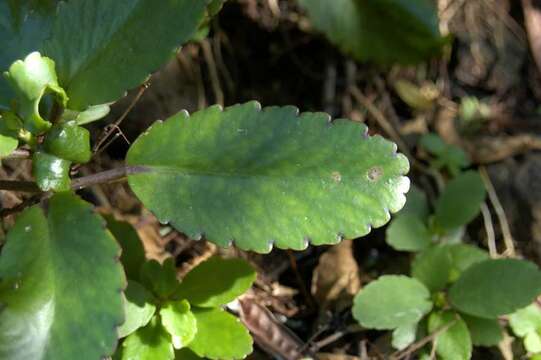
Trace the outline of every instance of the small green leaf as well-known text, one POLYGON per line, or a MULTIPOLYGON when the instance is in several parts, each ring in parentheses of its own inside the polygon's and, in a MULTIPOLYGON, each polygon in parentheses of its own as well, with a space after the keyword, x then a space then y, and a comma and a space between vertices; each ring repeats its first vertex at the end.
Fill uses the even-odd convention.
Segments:
POLYGON ((89 161, 92 155, 90 144, 90 134, 88 130, 73 123, 72 123, 54 125, 46 135, 43 145, 46 152, 60 158, 78 163, 85 163, 89 161))
POLYGON ((472 342, 475 346, 496 346, 503 338, 502 329, 497 319, 485 319, 467 315, 460 315, 466 323, 468 327, 471 336, 472 342))
POLYGON ((196 267, 187 274, 181 283, 175 295, 179 298, 187 299, 191 304, 203 307, 214 307, 226 304, 230 302, 250 288, 256 277, 256 273, 252 267, 245 261, 241 259, 222 259, 218 257, 212 257, 196 267))
POLYGON ((138 280, 140 275, 141 267, 145 261, 145 252, 141 241, 135 229, 127 222, 116 220, 113 216, 109 215, 104 217, 107 222, 107 226, 116 239, 119 243, 122 249, 120 260, 123 266, 128 279, 138 280))
POLYGON ((429 214, 429 208, 428 203, 425 192, 420 189, 416 186, 412 185, 409 191, 406 195, 406 203, 403 208, 403 209, 399 211, 397 215, 410 214, 415 215, 424 221, 426 220, 429 214))
POLYGON ((488 319, 511 313, 531 303, 541 292, 541 273, 535 264, 526 261, 511 259, 499 259, 497 260, 487 260, 474 264, 464 271, 457 281, 450 289, 449 298, 454 307, 467 314, 488 319))
POLYGON ((170 336, 160 322, 158 317, 156 315, 146 326, 139 329, 127 337, 123 343, 122 354, 121 356, 122 360, 170 360, 174 359, 174 350, 172 345, 170 336))
POLYGON ((325 33, 328 38, 343 51, 352 55, 359 61, 373 61, 379 63, 387 64, 395 62, 405 64, 416 63, 438 54, 446 40, 439 35, 437 12, 433 3, 426 0, 366 0, 362 1, 352 0, 300 0, 301 5, 307 9, 309 17, 315 28, 325 33))
POLYGON ((418 323, 413 323, 412 324, 408 324, 400 326, 393 330, 392 335, 392 345, 394 349, 400 350, 404 349, 414 342, 416 337, 418 323))
POLYGON ((386 238, 387 243, 395 249, 403 251, 420 251, 430 247, 432 236, 426 226, 420 218, 412 214, 400 214, 391 223, 387 229, 386 238))
POLYGON ((0 359, 17 359, 50 360, 87 358, 98 359, 111 355, 115 349, 117 336, 116 327, 123 322, 123 310, 121 292, 125 281, 120 264, 116 259, 120 250, 110 233, 104 230, 103 220, 92 212, 92 207, 71 193, 54 194, 48 201, 47 214, 37 205, 27 209, 18 217, 14 226, 9 232, 0 257, 0 359))
POLYGON ((526 307, 517 311, 509 316, 509 323, 514 333, 523 339, 526 350, 533 353, 541 352, 541 309, 537 303, 534 303, 526 307))
POLYGON ((50 38, 45 45, 45 53, 56 61, 60 82, 70 96, 69 109, 84 110, 89 106, 112 102, 121 97, 125 91, 138 85, 170 58, 177 47, 190 39, 203 17, 207 0, 170 0, 160 2, 158 6, 154 0, 81 0, 69 2, 60 8, 50 38))
POLYGON ((67 104, 67 97, 65 92, 58 84, 55 69, 55 65, 54 61, 46 57, 42 57, 39 52, 33 52, 23 60, 16 60, 4 74, 16 94, 17 107, 16 108, 17 113, 23 121, 26 129, 35 134, 43 132, 49 129, 52 124, 41 116, 40 111, 40 103, 43 96, 49 93, 55 96, 57 102, 64 106, 67 104))
POLYGON ((14 114, 10 112, 0 113, 0 159, 11 154, 18 146, 18 130, 22 128, 22 123, 18 117, 14 114))
POLYGON ((412 263, 412 276, 422 282, 432 292, 436 292, 444 289, 448 282, 452 264, 449 251, 449 245, 438 244, 418 254, 412 263))
POLYGON ((153 304, 154 300, 153 295, 140 284, 132 280, 128 280, 128 286, 125 292, 126 301, 124 306, 126 319, 124 323, 119 327, 118 332, 120 338, 125 337, 142 327, 147 325, 153 316, 156 310, 156 306, 153 304))
POLYGON ((449 311, 444 312, 435 312, 430 315, 428 321, 428 331, 432 333, 453 322, 455 323, 445 331, 436 337, 435 342, 436 340, 436 352, 442 360, 468 360, 471 358, 472 350, 472 344, 470 334, 466 324, 456 313, 449 311))
POLYGON ((355 297, 352 310, 354 318, 364 327, 382 330, 387 329, 392 329, 410 324, 416 323, 431 310, 432 306, 430 299, 430 294, 424 285, 417 280, 406 276, 390 275, 385 275, 372 282, 362 289, 355 297))
POLYGON ((181 349, 190 343, 194 338, 197 332, 197 324, 195 316, 190 310, 190 305, 188 301, 183 300, 181 301, 170 301, 165 304, 160 311, 163 326, 169 333, 172 337, 174 348, 181 349))
POLYGON ((175 360, 194 360, 205 359, 201 357, 200 357, 191 350, 192 349, 187 348, 183 348, 179 350, 175 350, 175 360))
POLYGON ((237 318, 219 308, 212 308, 204 309, 193 308, 193 312, 197 320, 197 333, 194 340, 187 346, 199 356, 211 359, 219 359, 223 360, 236 359, 242 359, 252 352, 252 339, 247 331, 237 318))
POLYGON ((476 263, 489 259, 489 254, 485 251, 475 246, 466 244, 453 244, 448 246, 451 264, 450 272, 449 277, 449 282, 455 282, 462 273, 471 266, 476 263))
POLYGON ((167 258, 161 266, 156 260, 150 260, 144 263, 141 268, 140 277, 142 284, 153 291, 155 295, 163 299, 166 299, 175 292, 178 286, 178 281, 176 277, 176 267, 172 258, 167 258))
POLYGON ((420 141, 420 145, 426 149, 427 151, 436 156, 436 160, 431 163, 436 169, 440 169, 446 167, 451 174, 451 175, 455 176, 459 174, 460 170, 470 165, 470 162, 465 152, 460 148, 451 144, 447 144, 437 135, 433 133, 423 135, 420 141))
POLYGON ((69 173, 71 162, 57 157, 53 155, 39 151, 33 154, 32 163, 32 173, 36 180, 36 182, 40 189, 44 191, 48 191, 52 190, 57 192, 64 191, 69 191, 71 183, 69 173))
POLYGON ((105 117, 110 112, 110 108, 108 104, 101 104, 88 107, 85 111, 79 112, 80 111, 70 110, 66 109, 62 114, 61 121, 65 123, 73 121, 78 125, 82 125, 99 120, 105 117))
POLYGON ((396 155, 394 144, 378 136, 367 136, 365 125, 342 119, 329 123, 328 115, 321 113, 307 113, 299 115, 295 107, 270 107, 262 110, 257 102, 252 102, 223 109, 215 105, 190 116, 184 111, 163 122, 156 123, 130 147, 126 160, 134 169, 128 177, 130 186, 139 199, 163 222, 169 222, 192 238, 204 237, 221 246, 226 246, 233 242, 240 248, 268 253, 274 244, 280 248, 305 249, 310 241, 316 245, 337 243, 343 238, 354 238, 367 234, 371 227, 383 226, 390 218, 389 212, 399 211, 405 202, 404 192, 409 188, 409 180, 403 176, 409 169, 408 160, 401 154, 396 155))
POLYGON ((448 230, 465 225, 474 219, 478 214, 480 210, 480 206, 484 200, 485 196, 485 188, 482 180, 478 173, 473 171, 468 171, 458 176, 449 182, 436 203, 435 219, 436 223, 444 229, 448 230))

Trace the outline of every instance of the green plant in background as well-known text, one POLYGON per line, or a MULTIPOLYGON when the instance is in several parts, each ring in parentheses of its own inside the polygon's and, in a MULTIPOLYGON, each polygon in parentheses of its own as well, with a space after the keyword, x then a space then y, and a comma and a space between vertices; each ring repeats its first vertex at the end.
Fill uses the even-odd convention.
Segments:
POLYGON ((111 356, 122 359, 176 359, 200 357, 216 359, 243 359, 253 349, 249 333, 222 307, 251 286, 255 272, 241 260, 212 259, 196 267, 179 284, 172 260, 162 264, 146 260, 134 231, 110 218, 107 222, 73 191, 95 184, 125 178, 138 198, 160 219, 193 238, 204 238, 223 246, 234 244, 242 249, 267 252, 273 248, 305 249, 308 245, 333 244, 344 238, 356 238, 389 221, 391 213, 402 209, 409 186, 407 158, 397 153, 395 145, 379 136, 368 136, 366 126, 344 119, 332 120, 324 113, 299 113, 296 107, 271 107, 262 109, 256 101, 225 108, 214 106, 192 114, 182 112, 154 125, 130 146, 125 166, 84 177, 73 177, 73 170, 92 159, 89 130, 84 125, 102 118, 109 112, 109 106, 128 90, 142 83, 184 43, 204 34, 210 17, 220 10, 222 1, 184 0, 153 1, 137 0, 7 1, 0 2, 0 68, 6 70, 0 85, 0 157, 8 157, 19 147, 31 156, 34 182, 0 181, 0 189, 35 192, 34 203, 22 210, 3 243, 0 259, 0 359, 98 359, 111 356), (115 354, 119 337, 124 339, 115 354))
POLYGON ((410 190, 406 207, 396 215, 387 228, 386 242, 396 250, 416 253, 411 268, 411 276, 399 275, 385 275, 368 284, 356 297, 352 311, 354 316, 363 327, 392 331, 392 346, 398 350, 403 350, 417 340, 431 334, 438 357, 444 360, 471 359, 473 346, 495 346, 503 339, 500 317, 511 314, 510 323, 516 335, 525 339, 526 349, 531 353, 540 351, 537 321, 539 316, 539 309, 536 304, 520 310, 534 301, 541 291, 541 274, 536 265, 527 261, 512 259, 490 259, 488 253, 474 245, 464 243, 462 239, 463 228, 477 216, 485 197, 485 189, 481 177, 474 171, 458 172, 461 166, 442 155, 448 153, 451 146, 443 143, 435 134, 421 139, 421 144, 437 157, 439 166, 453 164, 456 177, 449 181, 434 204, 434 213, 430 214, 430 208, 424 193, 415 187, 410 190))

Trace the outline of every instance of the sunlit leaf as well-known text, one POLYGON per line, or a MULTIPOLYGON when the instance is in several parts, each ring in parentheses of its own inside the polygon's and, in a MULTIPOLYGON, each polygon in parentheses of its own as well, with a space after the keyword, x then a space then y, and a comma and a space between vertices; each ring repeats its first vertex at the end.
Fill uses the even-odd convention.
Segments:
POLYGON ((321 113, 306 113, 298 115, 295 107, 270 107, 262 110, 256 101, 224 109, 214 106, 190 115, 183 111, 164 122, 156 123, 132 145, 126 159, 130 166, 129 183, 138 198, 164 222, 168 222, 193 238, 204 237, 224 247, 233 242, 240 248, 268 252, 274 244, 281 248, 304 249, 310 242, 316 245, 337 243, 343 238, 354 238, 367 234, 371 227, 383 226, 390 218, 389 212, 396 212, 403 207, 409 182, 403 175, 408 171, 408 160, 397 152, 394 144, 378 136, 368 137, 364 125, 342 119, 329 123, 328 115, 321 113))
POLYGON ((125 322, 118 328, 118 336, 122 338, 132 333, 141 327, 147 325, 156 311, 156 307, 153 302, 155 301, 151 293, 140 284, 132 280, 128 281, 128 286, 125 292, 126 301, 124 305, 125 313, 125 322))

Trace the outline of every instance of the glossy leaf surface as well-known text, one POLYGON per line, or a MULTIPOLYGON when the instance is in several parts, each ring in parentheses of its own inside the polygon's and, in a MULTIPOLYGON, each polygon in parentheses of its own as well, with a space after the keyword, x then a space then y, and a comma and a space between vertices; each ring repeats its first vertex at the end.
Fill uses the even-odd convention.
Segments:
POLYGON ((182 299, 187 299, 191 304, 203 307, 214 307, 226 304, 233 300, 250 288, 256 277, 256 273, 252 267, 245 261, 241 259, 222 259, 218 257, 213 257, 198 265, 187 274, 181 283, 175 295, 182 299))
POLYGON ((125 91, 142 83, 149 74, 157 69, 173 55, 173 50, 188 40, 195 31, 203 17, 207 0, 81 0, 71 1, 61 7, 54 25, 51 38, 45 45, 45 53, 56 61, 60 83, 66 90, 70 98, 69 109, 84 110, 90 105, 96 105, 114 101, 121 97, 125 91))
POLYGON ((496 260, 486 260, 473 265, 464 272, 450 289, 449 298, 454 307, 467 314, 488 319, 511 313, 531 303, 541 292, 541 273, 535 264, 526 261, 513 259, 500 259, 496 260))
POLYGON ((300 0, 301 5, 307 10, 309 17, 315 28, 322 32, 337 46, 360 61, 372 61, 385 64, 397 62, 406 64, 418 62, 437 54, 445 42, 440 36, 438 28, 437 10, 431 1, 425 0, 300 0))
POLYGON ((197 321, 190 309, 190 304, 185 300, 180 301, 171 301, 164 304, 160 311, 160 315, 162 324, 172 337, 172 341, 174 348, 179 349, 183 348, 193 340, 197 332, 197 321))
POLYGON ((88 130, 71 122, 70 124, 59 124, 52 127, 45 137, 44 144, 43 142, 44 148, 47 152, 60 158, 72 161, 78 163, 85 163, 89 161, 92 154, 90 146, 90 134, 88 130))
POLYGON ((31 207, 22 213, 9 233, 0 258, 0 359, 60 360, 69 359, 98 359, 112 354, 115 348, 117 335, 116 327, 123 322, 121 291, 125 282, 120 265, 116 259, 120 250, 111 235, 104 230, 102 218, 92 213, 91 206, 70 193, 55 194, 49 201, 47 215, 37 206, 31 207))
POLYGON ((190 116, 183 111, 162 123, 155 124, 131 146, 127 158, 127 163, 139 171, 129 175, 129 184, 141 201, 163 222, 168 222, 194 239, 202 236, 224 247, 233 242, 240 248, 268 253, 274 244, 281 248, 305 249, 309 241, 316 245, 337 243, 342 237, 353 238, 367 234, 371 227, 383 226, 390 218, 389 212, 397 212, 405 203, 404 193, 409 189, 409 180, 403 176, 409 169, 407 159, 397 152, 394 144, 378 136, 367 137, 365 125, 342 119, 329 123, 328 115, 321 113, 306 113, 298 115, 295 107, 270 107, 262 110, 256 101, 221 110, 217 105, 198 112, 190 116))
POLYGON ((422 283, 415 279, 406 276, 390 275, 384 275, 369 284, 360 291, 355 298, 352 310, 354 318, 364 327, 375 329, 394 329, 403 326, 417 323, 426 314, 431 310, 432 304, 429 291, 422 283))
POLYGON ((44 191, 69 191, 71 182, 69 175, 69 171, 71 162, 67 160, 59 158, 53 155, 40 151, 33 154, 32 161, 32 173, 39 188, 44 191))

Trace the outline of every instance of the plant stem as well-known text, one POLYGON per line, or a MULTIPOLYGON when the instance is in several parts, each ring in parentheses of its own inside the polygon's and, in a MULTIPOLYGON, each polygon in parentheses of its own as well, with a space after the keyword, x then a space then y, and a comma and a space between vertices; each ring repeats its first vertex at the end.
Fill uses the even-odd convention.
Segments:
MULTIPOLYGON (((78 190, 84 188, 94 185, 113 182, 122 180, 126 178, 128 174, 134 174, 148 171, 148 168, 141 166, 125 166, 117 168, 78 178, 72 180, 71 188, 74 190, 78 190)), ((28 181, 0 180, 0 190, 15 191, 35 193, 41 192, 36 183, 28 181)))

